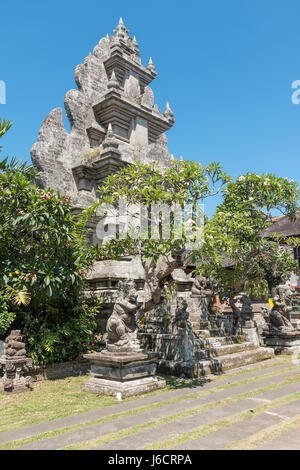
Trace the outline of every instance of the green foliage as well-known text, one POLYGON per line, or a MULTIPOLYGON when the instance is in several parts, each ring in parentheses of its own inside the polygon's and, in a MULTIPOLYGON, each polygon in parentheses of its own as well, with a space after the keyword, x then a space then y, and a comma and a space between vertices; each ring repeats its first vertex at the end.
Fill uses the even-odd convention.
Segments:
MULTIPOLYGON (((0 118, 0 137, 1 139, 10 128, 11 128, 12 124, 9 120, 2 119, 2 121, 0 118)), ((0 152, 2 148, 2 146, 1 145, 0 148, 0 152)), ((0 168, 1 170, 1 166, 0 164, 0 168)))
POLYGON ((269 290, 267 281, 264 279, 260 279, 256 280, 246 280, 244 288, 245 292, 248 294, 251 299, 256 300, 267 300, 269 295, 269 290))
POLYGON ((71 210, 71 197, 57 194, 50 190, 42 190, 35 183, 35 170, 18 161, 4 159, 0 165, 0 301, 6 305, 1 314, 4 319, 0 334, 12 324, 12 319, 26 334, 26 345, 33 358, 43 362, 72 358, 80 353, 79 342, 88 344, 92 337, 93 315, 95 315, 95 305, 86 307, 82 292, 85 286, 85 276, 92 262, 92 255, 85 238, 85 220, 75 218, 71 210), (72 333, 73 328, 76 339, 66 347, 64 343, 72 333))
POLYGON ((297 265, 290 254, 282 248, 283 243, 289 244, 294 242, 278 235, 263 239, 263 231, 272 224, 272 213, 275 209, 288 216, 291 220, 295 220, 300 194, 296 183, 270 174, 264 175, 257 175, 252 172, 239 177, 236 181, 229 182, 223 193, 223 201, 218 207, 214 217, 205 225, 205 242, 211 242, 215 251, 213 256, 207 250, 206 259, 200 258, 198 272, 213 277, 219 281, 224 296, 232 296, 244 289, 246 282, 254 278, 268 281, 270 291, 276 278, 280 280, 297 269, 297 265))
POLYGON ((219 163, 214 163, 204 166, 197 162, 191 161, 179 161, 175 160, 165 169, 161 169, 158 165, 153 165, 138 163, 128 166, 117 173, 108 177, 98 190, 100 205, 104 202, 114 205, 118 203, 120 197, 127 198, 129 203, 140 203, 147 207, 151 204, 158 203, 172 204, 176 203, 185 205, 189 204, 193 205, 198 201, 217 194, 226 183, 231 179, 224 171, 219 163))
MULTIPOLYGON (((162 169, 156 164, 151 165, 138 163, 128 166, 117 173, 106 178, 98 190, 99 198, 86 213, 90 216, 98 211, 104 203, 117 207, 121 198, 126 198, 128 204, 140 204, 146 207, 156 204, 164 204, 171 206, 176 203, 181 206, 190 205, 193 209, 193 217, 197 216, 194 210, 198 202, 208 197, 216 195, 231 178, 225 173, 219 162, 204 166, 197 162, 189 161, 178 161, 174 160, 167 168, 162 169)), ((187 239, 183 233, 177 234, 171 226, 171 237, 165 240, 162 236, 157 240, 150 237, 148 239, 140 235, 134 237, 129 234, 125 237, 113 240, 95 249, 95 258, 100 259, 117 258, 121 256, 141 254, 144 260, 151 259, 156 263, 160 257, 170 257, 184 251, 187 239)))
MULTIPOLYGON (((253 296, 266 295, 266 280, 270 289, 277 280, 289 275, 296 269, 296 264, 289 253, 282 249, 283 237, 273 236, 267 239, 262 236, 262 231, 271 225, 273 211, 279 211, 295 221, 300 193, 296 182, 270 174, 260 175, 251 172, 241 176, 234 181, 225 173, 218 162, 203 167, 198 162, 174 161, 164 171, 156 165, 145 165, 138 163, 127 167, 116 174, 107 178, 99 190, 99 200, 94 204, 93 210, 105 203, 117 206, 120 198, 126 198, 128 203, 141 204, 147 207, 157 203, 188 205, 195 207, 198 202, 203 202, 208 197, 216 195, 223 189, 223 200, 213 217, 205 220, 203 245, 198 249, 187 252, 185 248, 188 240, 184 237, 176 237, 176 233, 171 231, 170 239, 145 239, 128 236, 124 239, 113 240, 98 248, 97 256, 103 259, 107 256, 119 257, 123 254, 141 254, 143 260, 149 260, 156 265, 162 257, 170 266, 174 260, 180 259, 179 265, 196 264, 198 273, 214 278, 219 281, 221 295, 225 297, 234 295, 247 287, 253 296), (260 280, 256 286, 251 282, 254 278, 260 280)), ((286 244, 294 242, 286 240, 286 244)), ((166 275, 165 282, 169 281, 166 275)))
POLYGON ((0 293, 0 338, 5 336, 5 335, 9 330, 14 321, 16 316, 16 312, 15 311, 11 311, 10 306, 10 300, 8 296, 2 295, 0 293))
POLYGON ((74 305, 69 306, 71 309, 71 316, 69 311, 62 311, 49 305, 41 311, 39 317, 32 311, 25 312, 25 317, 24 332, 27 348, 35 362, 47 364, 47 363, 60 362, 70 360, 78 360, 82 358, 83 354, 94 348, 93 337, 96 327, 96 323, 95 319, 101 310, 101 302, 95 298, 83 298, 74 300, 74 305))

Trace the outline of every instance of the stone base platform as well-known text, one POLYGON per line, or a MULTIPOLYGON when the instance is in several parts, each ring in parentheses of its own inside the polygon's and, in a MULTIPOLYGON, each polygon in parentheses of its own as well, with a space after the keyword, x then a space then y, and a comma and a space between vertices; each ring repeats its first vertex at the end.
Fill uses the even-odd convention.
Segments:
POLYGON ((91 362, 91 372, 94 377, 89 380, 84 386, 84 390, 99 394, 114 395, 121 393, 125 396, 132 396, 166 387, 165 381, 156 377, 157 359, 157 354, 145 354, 141 352, 124 352, 124 354, 105 351, 94 354, 87 354, 83 356, 91 362))
POLYGON ((118 393, 120 393, 125 397, 137 395, 164 388, 167 386, 165 380, 159 378, 155 376, 156 377, 148 377, 140 379, 133 380, 125 382, 108 380, 94 377, 89 380, 83 387, 85 391, 88 391, 96 394, 100 394, 114 396, 118 393))
POLYGON ((272 331, 264 332, 265 342, 266 346, 273 348, 276 354, 283 354, 292 355, 296 353, 300 353, 300 331, 295 330, 287 331, 289 330, 284 330, 280 331, 272 331))
POLYGON ((32 391, 32 388, 30 387, 30 383, 28 383, 24 381, 14 381, 11 387, 6 387, 3 382, 4 381, 0 381, 0 392, 2 392, 14 394, 28 392, 32 391))

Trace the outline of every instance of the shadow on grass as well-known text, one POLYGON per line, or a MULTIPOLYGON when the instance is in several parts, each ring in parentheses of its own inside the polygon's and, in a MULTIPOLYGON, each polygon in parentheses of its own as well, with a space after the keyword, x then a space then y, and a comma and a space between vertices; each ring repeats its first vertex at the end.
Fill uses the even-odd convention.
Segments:
POLYGON ((180 389, 189 388, 189 389, 199 387, 211 382, 211 379, 205 378, 186 379, 173 377, 168 376, 167 378, 165 375, 166 385, 167 383, 167 388, 171 390, 176 390, 180 389))

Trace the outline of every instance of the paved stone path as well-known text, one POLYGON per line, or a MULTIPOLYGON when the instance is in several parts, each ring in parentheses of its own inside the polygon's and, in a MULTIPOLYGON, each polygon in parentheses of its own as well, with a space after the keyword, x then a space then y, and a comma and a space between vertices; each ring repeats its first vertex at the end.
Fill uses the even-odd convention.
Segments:
POLYGON ((14 430, 0 433, 0 449, 13 440, 15 449, 41 449, 82 448, 121 450, 126 449, 134 450, 146 448, 157 449, 212 449, 239 448, 276 449, 300 449, 300 366, 292 363, 278 364, 280 357, 225 374, 199 385, 150 396, 104 408, 14 430), (51 433, 45 437, 42 433, 51 433))

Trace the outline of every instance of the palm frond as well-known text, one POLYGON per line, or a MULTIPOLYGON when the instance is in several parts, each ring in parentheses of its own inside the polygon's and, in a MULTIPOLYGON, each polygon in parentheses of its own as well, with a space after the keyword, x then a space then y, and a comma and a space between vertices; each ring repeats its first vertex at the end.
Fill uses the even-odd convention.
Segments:
POLYGON ((38 177, 38 174, 36 170, 32 164, 28 164, 28 162, 24 161, 21 160, 15 157, 12 157, 9 161, 8 158, 10 157, 6 157, 1 163, 0 161, 0 171, 7 171, 7 170, 19 172, 23 174, 29 179, 33 182, 37 182, 36 181, 38 177))
POLYGON ((28 306, 31 300, 31 297, 28 291, 22 290, 18 291, 13 288, 12 287, 7 285, 6 288, 12 300, 16 305, 21 306, 21 305, 28 306))
MULTIPOLYGON (((12 123, 8 120, 2 119, 2 122, 0 118, 0 137, 1 139, 8 130, 9 130, 12 125, 12 123)), ((0 152, 2 148, 2 146, 1 145, 0 148, 0 152)))

